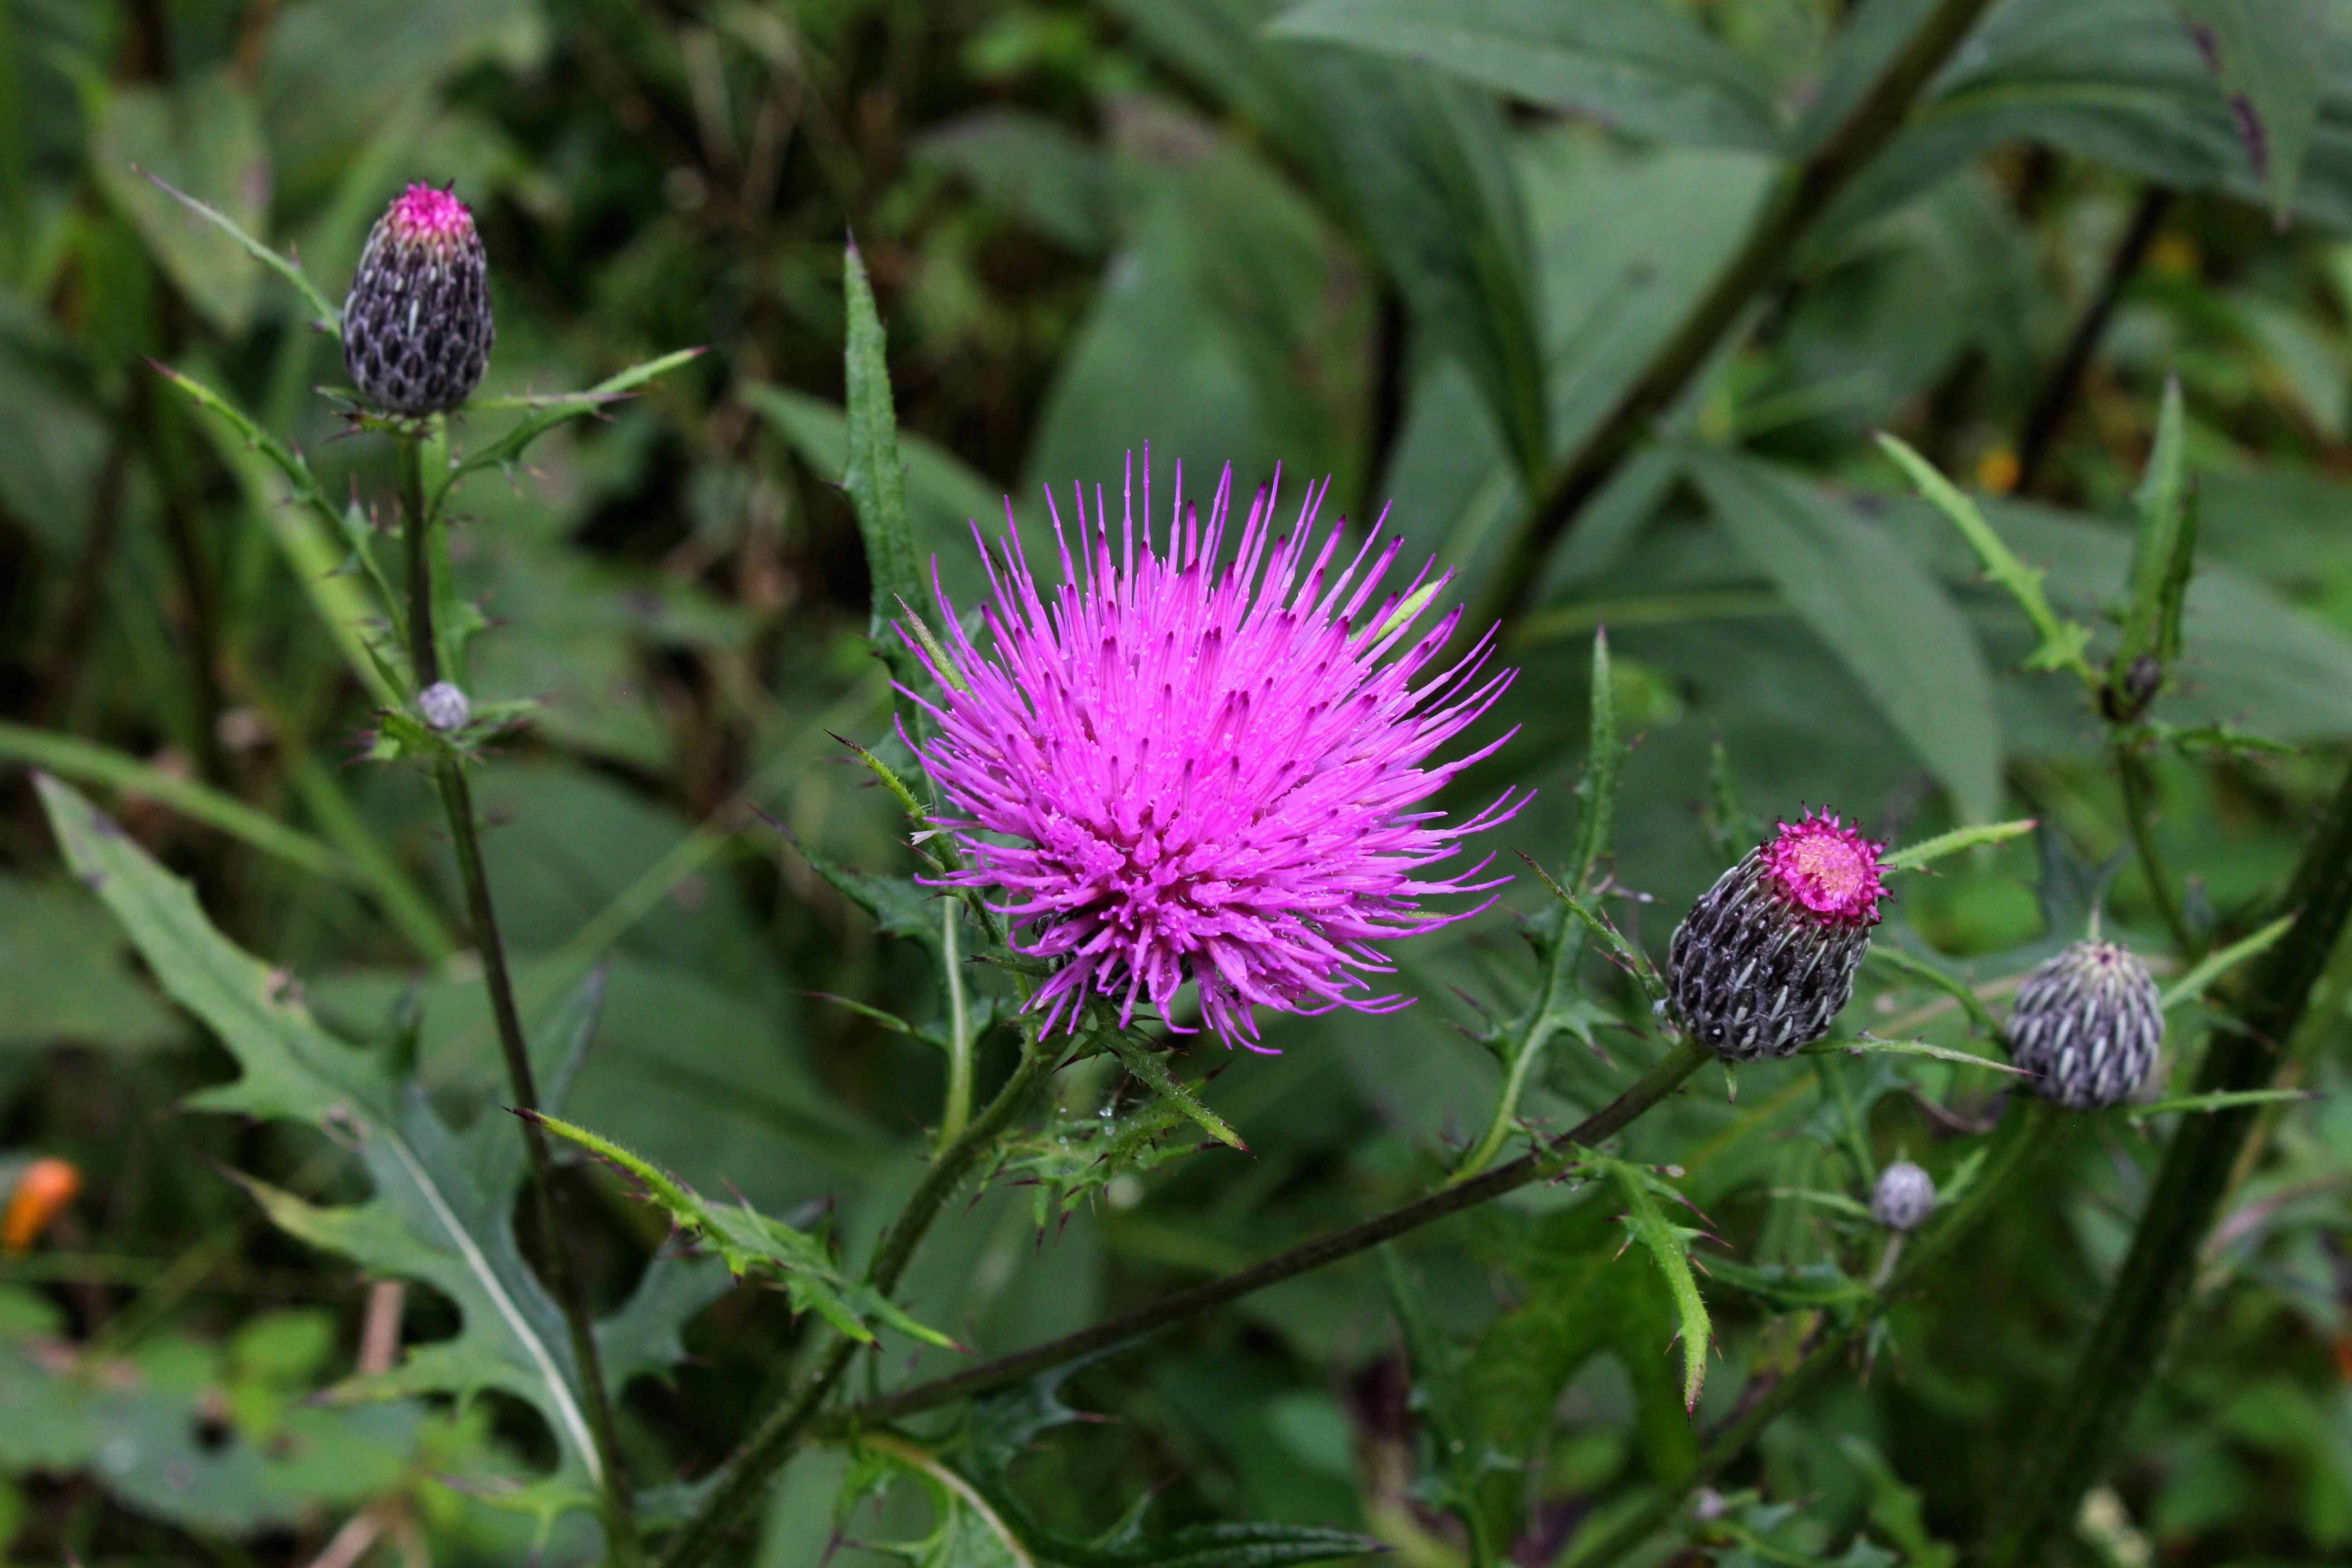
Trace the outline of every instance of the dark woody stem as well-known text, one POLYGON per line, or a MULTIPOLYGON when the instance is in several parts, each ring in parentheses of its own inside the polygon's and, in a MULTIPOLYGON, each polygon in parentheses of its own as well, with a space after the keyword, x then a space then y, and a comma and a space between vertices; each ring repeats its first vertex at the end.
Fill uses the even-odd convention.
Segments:
MULTIPOLYGON (((520 1118, 531 1169, 532 1209, 554 1295, 562 1307, 596 1453, 600 1499, 612 1559, 625 1567, 642 1561, 629 1491, 621 1465, 615 1421, 585 1300, 556 1221, 551 1150, 537 1121, 520 1118)), ((479 955, 515 1110, 536 1111, 541 1108, 489 888, 469 788, 459 758, 445 746, 433 764, 434 778, 445 809, 467 901, 467 921, 479 955)), ((409 637, 412 666, 418 691, 440 679, 432 614, 431 521, 423 500, 420 433, 405 430, 394 436, 410 587, 409 637)))

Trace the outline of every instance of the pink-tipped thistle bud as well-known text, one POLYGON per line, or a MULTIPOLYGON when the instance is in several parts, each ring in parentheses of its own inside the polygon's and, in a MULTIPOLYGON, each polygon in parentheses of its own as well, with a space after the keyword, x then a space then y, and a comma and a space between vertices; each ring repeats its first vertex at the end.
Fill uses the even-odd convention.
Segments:
POLYGON ((1932 1212, 1937 1200, 1933 1180, 1922 1167, 1907 1161, 1899 1161, 1884 1169, 1874 1188, 1871 1204, 1872 1215, 1882 1225, 1896 1231, 1911 1231, 1924 1223, 1932 1212))
POLYGON ((413 183, 380 218, 367 239, 343 311, 345 363, 365 399, 392 414, 421 417, 461 404, 482 378, 494 335, 485 252, 467 207, 445 190, 413 183))
POLYGON ((2072 1110, 2096 1110, 2122 1103, 2138 1089, 2157 1060, 2165 1030, 2159 991, 2145 964, 2126 949, 2103 941, 2075 942, 2031 973, 2018 993, 2008 1025, 2011 1050, 2017 1066, 2035 1075, 2036 1089, 2046 1099, 2072 1110))
POLYGON ((1885 847, 1823 811, 1780 826, 1776 838, 1748 854, 1700 898, 1671 939, 1668 971, 1671 1005, 1688 1034, 1728 1060, 1785 1058, 1824 1034, 1848 999, 1885 892, 1878 858, 1885 847))

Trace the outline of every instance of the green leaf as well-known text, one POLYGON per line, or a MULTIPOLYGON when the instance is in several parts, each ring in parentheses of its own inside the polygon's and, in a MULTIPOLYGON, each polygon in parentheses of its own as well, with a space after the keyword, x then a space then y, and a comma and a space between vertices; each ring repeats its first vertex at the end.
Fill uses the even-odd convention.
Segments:
POLYGON ((1890 945, 1874 942, 1867 948, 1865 956, 1945 993, 1958 1004, 1975 1027, 1992 1039, 2004 1038, 2003 1031, 1982 999, 1964 981, 1921 959, 1890 945))
POLYGON ((195 781, 169 773, 107 747, 73 737, 0 721, 0 758, 22 763, 89 784, 100 785, 152 800, 310 873, 353 886, 364 880, 343 857, 327 845, 248 806, 236 798, 195 781))
POLYGON ((2238 110, 2248 156, 2263 184, 2275 221, 2285 227, 2320 119, 2326 84, 2321 68, 2330 44, 2318 10, 2303 0, 2178 0, 2222 87, 2238 110))
POLYGON ((1487 88, 1609 124, 1633 135, 1681 143, 1777 152, 1781 142, 1769 85, 1685 14, 1654 0, 1587 0, 1566 5, 1549 0, 1455 0, 1435 6, 1414 0, 1315 0, 1286 13, 1269 30, 1274 36, 1339 43, 1435 67, 1487 88))
POLYGON ((2177 376, 2168 377, 2157 434, 2137 499, 2139 517, 2121 640, 2111 665, 2107 707, 2119 715, 2136 718, 2160 689, 2164 677, 2179 657, 2182 610, 2194 565, 2198 530, 2197 503, 2185 470, 2186 434, 2180 386, 2177 376), (2153 662, 2157 679, 2144 682, 2135 668, 2144 659, 2153 662))
MULTIPOLYGON (((344 1253, 374 1272, 425 1281, 455 1303, 462 1323, 457 1335, 415 1347, 393 1372, 346 1385, 350 1398, 500 1389, 531 1405, 547 1422, 559 1455, 555 1481, 565 1500, 584 1505, 600 1471, 560 1310, 520 1255, 512 1218, 526 1168, 522 1141, 502 1117, 484 1116, 462 1132, 448 1127, 417 1083, 393 1079, 382 1055, 352 1047, 313 1021, 291 976, 232 945, 206 920, 188 885, 166 873, 115 825, 68 787, 44 776, 39 790, 68 864, 106 902, 167 994, 206 1023, 238 1063, 239 1078, 190 1098, 192 1108, 310 1122, 353 1148, 374 1189, 365 1203, 330 1208, 244 1178, 274 1222, 311 1244, 344 1253)), ((551 1019, 533 1045, 547 1100, 560 1104, 595 1024, 602 984, 591 980, 551 1019)), ((658 1310, 624 1308, 626 1344, 658 1341, 658 1310)), ((657 1273, 651 1283, 673 1313, 692 1310, 695 1297, 657 1273)))
POLYGON ((0 873, 0 995, 8 999, 0 1012, 0 1049, 20 1050, 63 1041, 81 1042, 121 1051, 141 1051, 180 1044, 188 1035, 181 1022, 132 971, 122 935, 85 889, 64 879, 37 880, 0 873))
POLYGON ((1577 843, 1570 865, 1576 887, 1588 892, 1593 888, 1596 869, 1614 853, 1614 830, 1620 777, 1628 750, 1619 732, 1610 654, 1605 627, 1594 632, 1590 697, 1591 720, 1586 769, 1576 791, 1580 805, 1577 843))
POLYGON ((180 190, 158 175, 142 170, 160 189, 226 235, 250 257, 289 280, 310 307, 318 326, 339 342, 342 335, 340 310, 311 281, 297 261, 258 241, 228 215, 210 204, 180 190))
POLYGON ((2199 998, 2213 982, 2237 965, 2268 949, 2292 928, 2297 916, 2291 914, 2282 917, 2235 943, 2210 954, 2162 993, 2161 1009, 2167 1013, 2199 998))
POLYGON ((898 601, 923 602, 922 586, 908 521, 905 466, 899 455, 884 331, 863 261, 853 240, 845 249, 847 463, 841 480, 854 505, 865 547, 871 585, 868 636, 896 662, 906 662, 906 654, 889 626, 898 601))
POLYGON ((1325 105, 1361 226, 1408 306, 1423 351, 1454 357, 1479 389, 1524 483, 1538 486, 1549 470, 1552 437, 1528 219, 1499 110, 1487 96, 1423 69, 1359 55, 1333 52, 1323 63, 1325 105))
POLYGON ((174 286, 223 333, 235 338, 249 325, 260 277, 250 243, 242 237, 266 221, 270 186, 270 164, 258 110, 249 91, 226 69, 215 69, 172 86, 129 84, 110 88, 92 130, 89 164, 100 186, 131 222, 174 286), (205 199, 229 216, 216 224, 184 208, 161 179, 205 199))
POLYGON ((2042 640, 2025 664, 2028 668, 2071 669, 2095 689, 2099 679, 2084 657, 2091 635, 2087 627, 2056 615, 2042 587, 2043 572, 2025 566, 1985 520, 1975 503, 1898 437, 1881 432, 1877 443, 1930 501, 1958 529, 1977 555, 1987 577, 2005 589, 2026 614, 2042 640))
POLYGON ((1681 1194, 1648 1168, 1607 1156, 1594 1156, 1591 1166, 1613 1178, 1628 1206, 1621 1221, 1633 1240, 1639 1241, 1663 1273, 1674 1300, 1684 1363, 1682 1398, 1685 1412, 1694 1411, 1704 1385, 1706 1354, 1711 1343, 1711 1327, 1706 1305, 1696 1285, 1689 1251, 1690 1242, 1706 1233, 1669 1221, 1658 1199, 1682 1203, 1681 1194))
POLYGON ((843 1274, 822 1239, 759 1212, 747 1203, 710 1204, 664 1170, 606 1138, 548 1114, 520 1113, 636 1178, 643 1185, 642 1196, 665 1211, 674 1226, 710 1249, 738 1281, 757 1271, 772 1275, 782 1283, 796 1311, 814 1310, 845 1335, 869 1344, 876 1337, 867 1319, 935 1345, 952 1348, 953 1341, 915 1321, 872 1287, 843 1274))
MULTIPOLYGON (((923 137, 916 145, 917 160, 950 169, 969 179, 985 199, 1016 215, 1045 236, 1082 255, 1098 255, 1109 243, 1108 159, 1063 122, 1026 110, 1003 108, 978 110, 923 137)), ((909 452, 910 480, 915 461, 909 452)))
POLYGON ((2000 806, 2002 745, 1993 704, 1990 675, 1973 632, 1947 593, 1891 535, 1793 473, 1727 453, 1694 447, 1691 468, 1708 501, 1751 563, 1772 579, 1809 626, 1855 679, 1898 735, 1944 786, 1958 816, 1970 822, 1989 821, 2000 806))
POLYGON ((2319 1097, 2307 1090, 2291 1088, 2214 1092, 2167 1099, 2126 1110, 2126 1120, 2137 1125, 2164 1115, 2178 1113, 2203 1113, 2250 1106, 2315 1099, 2319 1097))
POLYGON ((1486 1563, 1496 1557, 1487 1518, 1477 1503, 1484 1475, 1502 1456, 1490 1448, 1470 1415, 1462 1383, 1463 1355, 1439 1333, 1423 1307, 1420 1284, 1392 1242, 1378 1248, 1389 1306, 1403 1341, 1412 1384, 1412 1405, 1426 1430, 1439 1473, 1423 1483, 1426 1501, 1457 1515, 1471 1532, 1473 1560, 1486 1563))
POLYGON ((524 417, 483 447, 453 458, 447 472, 429 489, 427 513, 438 517, 450 492, 465 478, 489 468, 512 464, 541 436, 570 419, 597 412, 644 385, 699 357, 707 350, 698 347, 672 352, 619 372, 584 392, 485 401, 488 408, 520 406, 528 410, 524 417))
POLYGON ((1802 1047, 1802 1054, 1825 1056, 1838 1053, 1859 1055, 1877 1053, 1916 1056, 2021 1076, 2033 1076, 2020 1068, 1967 1051, 1916 1040, 1888 1040, 1867 1035, 1862 1037, 1832 1038, 1802 1047))
POLYGON ((2038 819, 2021 819, 1961 827, 1889 853, 1879 863, 1886 870, 1916 870, 1949 855, 1982 845, 1997 844, 2029 834, 2038 826, 2038 819))
POLYGON ((1128 1038, 1123 1032, 1107 1027, 1098 1034, 1128 1070, 1213 1138, 1234 1149, 1246 1152, 1247 1146, 1238 1134, 1172 1073, 1160 1054, 1128 1038))

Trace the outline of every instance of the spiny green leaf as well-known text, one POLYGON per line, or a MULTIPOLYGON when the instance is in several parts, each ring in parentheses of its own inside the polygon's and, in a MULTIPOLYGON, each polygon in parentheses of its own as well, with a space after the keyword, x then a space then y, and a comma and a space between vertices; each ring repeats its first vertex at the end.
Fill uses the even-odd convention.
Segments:
POLYGON ((2176 1113, 2204 1113, 2255 1105, 2315 1099, 2319 1097, 2307 1090, 2289 1089, 2261 1089, 2215 1092, 2162 1100, 2145 1106, 2131 1108, 2126 1114, 2127 1120, 2138 1125, 2158 1117, 2176 1113))
POLYGON ((1128 1038, 1117 1029, 1104 1029, 1100 1035, 1126 1068, 1218 1142, 1246 1153, 1247 1145, 1224 1120, 1201 1101, 1191 1089, 1175 1077, 1161 1056, 1128 1038))
POLYGON ((1916 870, 1937 859, 1976 846, 2000 843, 2031 833, 2038 825, 2038 819, 2022 819, 1961 827, 1892 852, 1882 858, 1881 867, 1888 870, 1916 870))
POLYGON ((921 597, 920 575, 907 510, 905 468, 898 450, 894 405, 886 356, 886 337, 861 255, 852 240, 845 252, 845 293, 847 319, 845 354, 848 454, 841 483, 854 504, 867 559, 872 591, 868 634, 895 664, 907 662, 904 650, 889 629, 891 605, 921 597))
POLYGON ((2179 655, 2181 612, 2194 563, 2198 521, 2195 499, 2186 470, 2186 432, 2180 385, 2177 375, 2167 378, 2156 437, 2137 498, 2139 523, 2135 541, 2127 604, 2119 646, 2111 665, 2109 706, 2116 711, 2133 715, 2146 707, 2179 655), (2152 661, 2157 678, 2151 684, 2134 669, 2143 658, 2152 661))
MULTIPOLYGON (((346 1253, 372 1271, 425 1281, 457 1305, 462 1324, 457 1336, 415 1347, 391 1373, 344 1385, 348 1398, 501 1389, 533 1405, 548 1422, 560 1457, 548 1496, 584 1504, 600 1469, 561 1311, 520 1253, 512 1218, 526 1168, 522 1141, 502 1117, 484 1116, 461 1132, 448 1127, 417 1083, 394 1078, 383 1055, 356 1048, 325 1032, 308 1013, 294 978, 229 943, 207 921, 188 885, 166 873, 119 828, 69 787, 43 776, 39 791, 68 864, 109 907, 168 994, 211 1027, 239 1064, 238 1079, 190 1098, 194 1108, 299 1120, 327 1131, 353 1150, 374 1186, 366 1203, 329 1208, 249 1180, 247 1184, 278 1225, 312 1244, 346 1253)), ((559 1010, 532 1047, 547 1100, 560 1104, 593 1031, 603 991, 594 978, 559 1010)), ((699 1301, 657 1273, 648 1278, 660 1300, 634 1301, 620 1316, 636 1346, 656 1345, 699 1301)))
POLYGON ((1593 886, 1596 868, 1613 852, 1618 787, 1626 749, 1619 732, 1607 634, 1604 628, 1595 631, 1591 678, 1591 714, 1588 758, 1584 773, 1576 790, 1580 807, 1577 843, 1572 860, 1574 885, 1588 892, 1593 886))
POLYGON ((252 258, 277 272, 293 285, 314 312, 318 325, 340 342, 342 335, 340 310, 309 279, 299 262, 259 242, 217 208, 181 190, 146 169, 135 170, 206 222, 225 232, 252 258))
POLYGON ((1706 1305, 1696 1284, 1689 1250, 1691 1241, 1706 1233, 1670 1222, 1658 1201, 1660 1196, 1680 1203, 1681 1194, 1647 1168, 1611 1157, 1595 1156, 1592 1165, 1612 1176, 1628 1206, 1621 1220, 1632 1238, 1643 1246, 1665 1278, 1675 1304, 1684 1363, 1683 1398, 1685 1411, 1694 1411, 1704 1385, 1706 1354, 1711 1343, 1711 1327, 1706 1305))
POLYGON ((2210 953, 2162 994, 2161 1009, 2168 1012, 2199 998, 2212 983, 2232 968, 2269 948, 2293 927, 2296 916, 2291 914, 2282 917, 2235 943, 2210 953))
POLYGON ((1816 1055, 1883 1053, 1921 1057, 2021 1076, 2032 1076, 2017 1068, 1968 1052, 1919 1040, 1890 1040, 1866 1036, 1826 1039, 1803 1047, 1802 1054, 1816 1055))
POLYGON ((485 446, 457 459, 430 493, 427 514, 438 516, 450 491, 464 479, 485 468, 515 462, 534 440, 565 421, 600 409, 708 352, 698 347, 672 352, 622 371, 583 392, 521 400, 530 409, 525 417, 485 446))
POLYGON ((757 1270, 772 1274, 782 1284, 796 1310, 814 1310, 845 1336, 869 1343, 876 1338, 868 1319, 933 1344, 951 1348, 954 1342, 912 1319, 872 1288, 844 1274, 821 1239, 757 1211, 747 1203, 711 1204, 656 1165, 604 1136, 545 1113, 518 1112, 636 1178, 645 1186, 641 1195, 665 1211, 675 1226, 709 1247, 739 1281, 757 1270))
POLYGON ((2042 587, 2043 572, 2024 565, 1987 521, 1975 503, 1900 438, 1883 432, 1877 437, 1879 446, 1924 495, 1959 530, 1978 556, 1987 576, 2011 594, 2036 629, 2041 644, 2025 662, 2028 668, 2072 670, 2095 689, 2101 680, 2085 658, 2090 629, 2056 614, 2042 587))

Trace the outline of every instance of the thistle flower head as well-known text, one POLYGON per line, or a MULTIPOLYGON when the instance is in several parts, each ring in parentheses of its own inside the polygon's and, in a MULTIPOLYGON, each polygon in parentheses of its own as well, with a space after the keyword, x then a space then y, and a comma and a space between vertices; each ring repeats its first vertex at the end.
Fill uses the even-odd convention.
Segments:
POLYGON ((1391 968, 1373 942, 1427 931, 1477 911, 1429 910, 1423 899, 1492 889, 1480 864, 1450 876, 1431 871, 1467 836, 1504 821, 1525 802, 1507 794, 1472 817, 1447 826, 1426 801, 1509 736, 1447 762, 1433 759, 1500 696, 1512 672, 1482 675, 1489 641, 1416 685, 1453 637, 1459 609, 1416 635, 1412 628, 1443 581, 1424 571, 1403 593, 1375 596, 1403 541, 1370 539, 1342 566, 1340 532, 1316 526, 1323 489, 1310 489, 1293 531, 1276 536, 1274 489, 1259 491, 1225 560, 1232 478, 1227 468, 1204 523, 1179 491, 1164 542, 1152 537, 1148 471, 1139 521, 1129 505, 1115 536, 1099 491, 1091 521, 1080 490, 1075 542, 1054 510, 1061 582, 1041 586, 1011 525, 995 552, 978 536, 993 593, 980 613, 983 653, 939 592, 959 681, 941 679, 936 737, 917 749, 959 818, 948 821, 969 861, 949 884, 998 888, 1031 955, 1061 962, 1031 999, 1048 1030, 1072 1026, 1090 994, 1111 998, 1123 1023, 1144 1003, 1168 1019, 1187 980, 1197 986, 1201 1020, 1223 1040, 1259 1049, 1255 1009, 1317 1014, 1339 1005, 1372 1012, 1404 1005, 1364 979, 1391 968))
POLYGON ((2046 1099, 2073 1110, 2095 1110, 2121 1103, 2139 1089, 2155 1063, 2165 1033, 2160 994, 2146 965, 2126 948, 2098 940, 2073 943, 2032 971, 2018 992, 2009 1023, 2010 1046, 2015 1064, 2036 1076, 2036 1088, 2046 1099))
POLYGON ((413 183, 380 218, 368 237, 342 314, 346 368, 365 398, 389 412, 415 417, 443 411, 461 403, 481 379, 494 337, 485 252, 467 207, 446 190, 413 183))
POLYGON ((1923 1168, 1908 1161, 1898 1161, 1883 1169, 1874 1185, 1870 1206, 1874 1217, 1885 1227, 1908 1232, 1925 1223, 1937 1202, 1933 1180, 1923 1168))
POLYGON ((1825 811, 1780 825, 1777 835, 1728 870, 1694 906, 1671 940, 1668 966, 1669 997, 1676 1018, 1694 1037, 1730 1060, 1786 1057, 1822 1035, 1847 1001, 1885 891, 1878 858, 1885 848, 1825 811))

